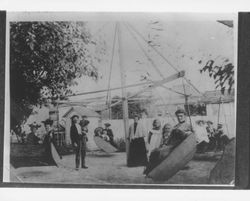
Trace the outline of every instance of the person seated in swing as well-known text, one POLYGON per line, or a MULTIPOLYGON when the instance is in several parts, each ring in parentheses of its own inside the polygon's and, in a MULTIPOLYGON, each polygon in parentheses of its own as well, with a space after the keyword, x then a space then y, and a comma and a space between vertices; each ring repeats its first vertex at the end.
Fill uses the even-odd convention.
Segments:
POLYGON ((156 149, 152 151, 149 158, 149 162, 146 167, 143 173, 147 175, 166 158, 167 158, 172 151, 179 145, 190 135, 194 133, 192 127, 189 123, 186 122, 186 112, 182 109, 178 109, 175 113, 176 116, 178 121, 178 124, 174 126, 170 133, 168 140, 166 140, 164 144, 161 145, 160 149, 156 149))
POLYGON ((169 140, 172 129, 172 125, 170 123, 166 123, 163 127, 162 132, 162 139, 161 143, 160 148, 167 144, 169 140))
POLYGON ((107 136, 109 137, 109 142, 112 146, 117 147, 117 146, 114 141, 114 135, 112 129, 110 128, 111 124, 109 123, 105 123, 104 126, 105 124, 105 128, 106 129, 102 130, 107 132, 107 136))
POLYGON ((100 136, 100 137, 104 139, 105 141, 110 142, 110 139, 108 135, 107 134, 107 130, 103 130, 103 131, 100 136))
POLYGON ((97 137, 102 137, 103 128, 101 127, 97 127, 94 131, 94 136, 97 137))
POLYGON ((214 137, 215 135, 216 145, 216 151, 220 151, 224 149, 225 145, 229 143, 230 139, 228 137, 224 132, 223 125, 219 123, 216 130, 215 129, 215 133, 214 137))
POLYGON ((197 153, 204 153, 207 149, 209 144, 209 140, 207 130, 205 126, 205 124, 203 120, 197 120, 196 123, 195 129, 196 139, 198 144, 197 145, 197 153))
POLYGON ((216 147, 216 142, 214 134, 215 136, 215 128, 213 126, 213 122, 209 120, 205 123, 207 124, 206 128, 208 135, 209 141, 208 150, 211 151, 215 149, 216 147))
POLYGON ((28 126, 30 126, 30 128, 31 132, 28 135, 26 140, 27 144, 34 145, 40 144, 42 143, 41 139, 37 136, 37 131, 39 127, 40 129, 41 125, 40 125, 35 122, 34 122, 28 126))

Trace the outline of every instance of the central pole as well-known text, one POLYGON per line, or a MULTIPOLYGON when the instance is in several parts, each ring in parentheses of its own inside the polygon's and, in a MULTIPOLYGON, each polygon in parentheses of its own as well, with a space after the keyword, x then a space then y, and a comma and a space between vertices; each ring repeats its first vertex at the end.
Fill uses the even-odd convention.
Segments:
POLYGON ((122 44, 122 34, 121 25, 122 24, 118 23, 118 36, 119 46, 118 50, 119 54, 119 58, 120 68, 121 78, 122 96, 123 113, 124 127, 125 134, 126 150, 126 156, 127 154, 126 160, 128 165, 129 146, 128 131, 129 133, 129 125, 128 108, 128 101, 127 97, 126 88, 123 87, 126 86, 126 78, 124 66, 123 55, 123 51, 122 47, 124 47, 124 44, 122 44))

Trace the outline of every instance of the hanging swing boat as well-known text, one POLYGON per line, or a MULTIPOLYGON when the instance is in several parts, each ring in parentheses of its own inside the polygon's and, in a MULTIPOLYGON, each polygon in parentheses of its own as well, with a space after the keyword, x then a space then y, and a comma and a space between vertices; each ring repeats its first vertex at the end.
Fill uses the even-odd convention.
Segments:
POLYGON ((10 156, 10 161, 12 165, 16 168, 20 167, 39 166, 57 166, 57 162, 58 162, 60 157, 53 144, 54 143, 50 143, 48 147, 43 144, 34 145, 17 143, 11 143, 10 156), (48 148, 49 146, 50 150, 48 152, 48 148))
POLYGON ((152 179, 156 181, 165 181, 169 179, 174 175, 180 170, 185 167, 186 164, 190 161, 191 161, 196 151, 196 140, 195 135, 191 134, 179 145, 171 152, 167 158, 166 158, 157 166, 151 171, 149 172, 147 176, 152 179))
POLYGON ((117 149, 108 142, 103 139, 102 137, 98 136, 98 132, 100 132, 104 129, 100 127, 96 128, 94 131, 95 134, 94 139, 95 144, 96 142, 97 147, 98 147, 102 150, 107 153, 113 153, 117 151, 117 149))

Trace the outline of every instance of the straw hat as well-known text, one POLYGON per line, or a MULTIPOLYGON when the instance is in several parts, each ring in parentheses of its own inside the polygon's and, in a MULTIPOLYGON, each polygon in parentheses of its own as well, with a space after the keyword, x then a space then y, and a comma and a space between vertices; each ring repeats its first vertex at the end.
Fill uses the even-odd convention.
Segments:
POLYGON ((76 115, 71 116, 71 120, 75 118, 75 117, 79 118, 79 116, 75 114, 76 115))
POLYGON ((110 127, 112 125, 110 123, 106 123, 104 124, 106 127, 110 127))

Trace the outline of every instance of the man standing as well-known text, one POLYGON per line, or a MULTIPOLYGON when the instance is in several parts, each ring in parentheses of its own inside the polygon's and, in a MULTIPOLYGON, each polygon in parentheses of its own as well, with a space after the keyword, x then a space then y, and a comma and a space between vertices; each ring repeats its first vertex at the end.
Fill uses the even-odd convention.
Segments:
POLYGON ((83 140, 83 136, 81 127, 78 123, 79 119, 79 116, 77 115, 73 115, 71 118, 72 122, 70 130, 70 135, 72 144, 75 149, 76 155, 75 160, 76 166, 76 170, 79 170, 80 160, 81 158, 81 167, 83 168, 87 168, 85 165, 85 148, 86 142, 84 138, 83 140))

